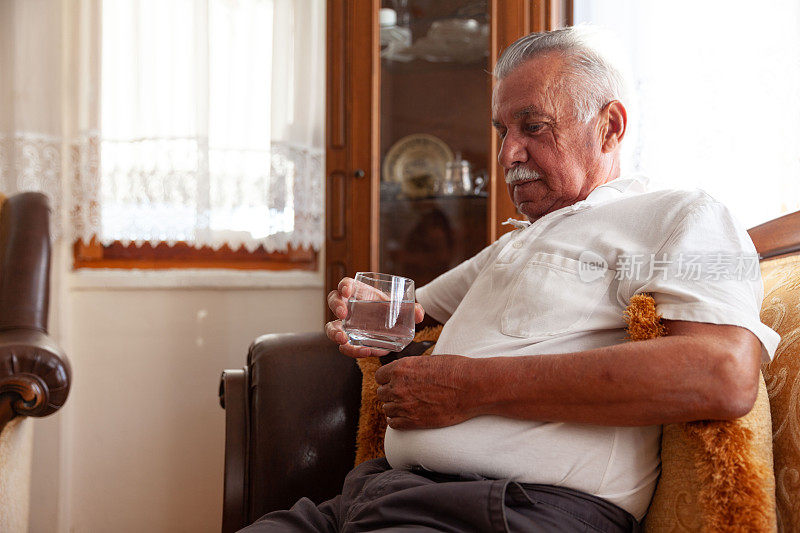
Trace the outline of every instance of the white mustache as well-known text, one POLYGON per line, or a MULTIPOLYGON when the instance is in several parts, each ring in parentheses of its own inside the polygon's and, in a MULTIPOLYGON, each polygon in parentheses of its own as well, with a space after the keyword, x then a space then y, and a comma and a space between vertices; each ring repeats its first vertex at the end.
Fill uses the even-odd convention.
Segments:
POLYGON ((513 184, 522 181, 528 181, 542 178, 541 174, 526 167, 518 166, 508 171, 505 176, 505 180, 507 184, 513 184))

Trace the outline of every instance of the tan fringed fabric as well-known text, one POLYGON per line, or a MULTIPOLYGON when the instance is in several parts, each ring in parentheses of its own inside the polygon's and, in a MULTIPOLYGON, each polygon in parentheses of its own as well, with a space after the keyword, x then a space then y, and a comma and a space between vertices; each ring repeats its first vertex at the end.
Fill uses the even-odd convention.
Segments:
POLYGON ((772 362, 762 366, 770 401, 772 415, 774 462, 778 516, 778 521, 782 531, 793 531, 800 526, 800 255, 764 261, 761 266, 765 295, 761 313, 761 321, 782 335, 772 362))
POLYGON ((382 365, 378 357, 371 357, 367 358, 359 358, 357 362, 362 374, 361 404, 356 444, 356 450, 355 467, 365 461, 384 456, 384 436, 386 428, 386 418, 379 402, 376 397, 377 385, 374 375, 376 370, 382 365))
MULTIPOLYGON (((645 522, 646 532, 702 531, 713 532, 761 532, 776 531, 776 526, 770 413, 764 380, 761 376, 758 398, 752 411, 743 418, 732 421, 702 421, 685 424, 665 425, 662 437, 662 473, 645 522)), ((629 339, 633 341, 652 339, 667 334, 652 297, 648 295, 634 295, 624 314, 628 327, 629 339)))

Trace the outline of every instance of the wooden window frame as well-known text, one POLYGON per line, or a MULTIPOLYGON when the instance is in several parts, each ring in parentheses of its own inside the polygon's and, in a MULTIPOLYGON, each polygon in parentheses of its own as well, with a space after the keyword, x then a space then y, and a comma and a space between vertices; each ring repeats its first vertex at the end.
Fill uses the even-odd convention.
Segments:
POLYGON ((244 246, 234 251, 227 244, 217 250, 207 246, 196 248, 184 242, 177 242, 172 247, 163 241, 154 247, 148 242, 139 247, 132 243, 126 246, 119 241, 104 246, 94 238, 88 244, 78 239, 73 246, 74 269, 95 268, 116 269, 220 269, 285 271, 290 270, 316 271, 319 267, 319 253, 310 248, 296 248, 290 245, 287 251, 267 252, 262 245, 250 253, 244 246))

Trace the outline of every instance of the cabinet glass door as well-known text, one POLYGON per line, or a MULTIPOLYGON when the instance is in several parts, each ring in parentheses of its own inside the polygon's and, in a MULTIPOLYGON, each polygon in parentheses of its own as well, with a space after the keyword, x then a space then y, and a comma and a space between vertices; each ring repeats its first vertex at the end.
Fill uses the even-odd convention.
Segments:
POLYGON ((487 243, 488 174, 492 160, 490 153, 490 66, 489 13, 487 1, 463 0, 383 0, 380 15, 380 152, 381 156, 379 261, 381 271, 411 277, 419 287, 480 251, 487 243))

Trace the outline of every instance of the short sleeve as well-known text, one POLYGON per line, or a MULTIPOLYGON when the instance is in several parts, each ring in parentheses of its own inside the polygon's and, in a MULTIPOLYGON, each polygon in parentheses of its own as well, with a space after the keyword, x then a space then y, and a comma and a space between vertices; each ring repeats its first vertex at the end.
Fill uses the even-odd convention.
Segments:
POLYGON ((666 319, 692 321, 743 327, 755 334, 762 344, 762 360, 766 362, 773 357, 780 339, 779 335, 760 321, 759 315, 763 297, 763 287, 756 250, 748 234, 723 204, 707 198, 688 209, 688 213, 669 231, 663 244, 655 254, 639 254, 640 261, 637 265, 633 253, 626 264, 633 265, 629 279, 621 281, 619 298, 626 303, 631 295, 639 293, 651 293, 655 301, 657 311, 666 319))
POLYGON ((441 323, 445 323, 452 315, 483 268, 496 258, 502 248, 517 231, 504 234, 496 241, 485 248, 479 253, 436 278, 424 286, 416 290, 416 299, 423 307, 428 314, 441 323))

